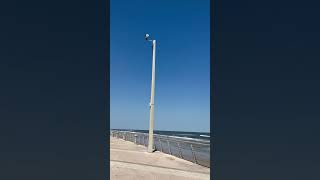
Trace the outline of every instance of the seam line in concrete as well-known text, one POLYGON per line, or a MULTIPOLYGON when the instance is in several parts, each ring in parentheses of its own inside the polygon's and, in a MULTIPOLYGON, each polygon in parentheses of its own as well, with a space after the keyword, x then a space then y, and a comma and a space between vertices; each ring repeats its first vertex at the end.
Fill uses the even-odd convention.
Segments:
POLYGON ((122 151, 129 152, 127 151, 132 152, 140 153, 143 152, 148 152, 145 150, 134 150, 120 149, 114 148, 110 148, 110 151, 122 151))
POLYGON ((163 169, 167 170, 171 170, 183 172, 198 174, 208 175, 211 173, 200 172, 196 171, 184 170, 176 168, 166 167, 153 165, 140 163, 136 163, 123 161, 115 160, 110 160, 110 162, 114 162, 128 164, 142 166, 147 167, 145 166, 149 167, 163 169))

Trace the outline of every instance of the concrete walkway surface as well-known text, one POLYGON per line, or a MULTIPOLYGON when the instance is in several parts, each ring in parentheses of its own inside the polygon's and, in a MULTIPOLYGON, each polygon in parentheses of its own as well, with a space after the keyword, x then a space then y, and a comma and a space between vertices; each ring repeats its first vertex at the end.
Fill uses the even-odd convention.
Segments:
POLYGON ((126 141, 112 137, 110 137, 110 176, 111 180, 210 180, 210 169, 182 159, 157 151, 153 153, 148 153, 146 147, 139 145, 126 141))

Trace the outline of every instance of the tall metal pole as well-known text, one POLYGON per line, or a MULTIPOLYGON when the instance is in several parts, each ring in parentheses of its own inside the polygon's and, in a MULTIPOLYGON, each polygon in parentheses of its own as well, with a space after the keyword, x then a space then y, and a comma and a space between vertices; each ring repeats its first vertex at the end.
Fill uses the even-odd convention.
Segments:
POLYGON ((152 45, 153 49, 152 66, 152 78, 151 91, 150 108, 150 115, 149 132, 149 139, 148 148, 148 152, 151 153, 155 150, 153 149, 154 141, 153 137, 154 123, 154 104, 155 86, 155 62, 156 44, 156 40, 152 40, 153 46, 152 45))

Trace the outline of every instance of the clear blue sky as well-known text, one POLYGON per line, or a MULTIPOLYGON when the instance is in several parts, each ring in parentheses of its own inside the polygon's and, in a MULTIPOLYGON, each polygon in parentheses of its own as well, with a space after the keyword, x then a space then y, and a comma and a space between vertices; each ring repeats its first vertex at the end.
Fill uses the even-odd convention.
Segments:
POLYGON ((140 0, 111 0, 110 27, 110 86, 111 90, 110 98, 111 128, 140 129, 148 129, 149 123, 149 101, 150 101, 152 50, 151 44, 144 41, 144 36, 147 32, 157 40, 155 106, 155 130, 196 131, 209 132, 210 127, 210 13, 209 0, 191 0, 175 1, 163 0, 159 1, 153 0, 146 1, 140 0))

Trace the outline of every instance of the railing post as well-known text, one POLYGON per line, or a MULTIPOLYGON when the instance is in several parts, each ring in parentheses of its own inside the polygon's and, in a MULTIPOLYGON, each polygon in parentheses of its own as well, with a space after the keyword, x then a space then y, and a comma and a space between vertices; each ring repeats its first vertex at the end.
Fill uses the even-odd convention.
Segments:
POLYGON ((146 135, 145 138, 146 142, 145 140, 145 145, 147 148, 148 144, 148 139, 146 135))
POLYGON ((194 162, 198 164, 197 161, 195 153, 193 147, 192 143, 190 146, 191 146, 192 154, 193 154, 194 162))
POLYGON ((140 144, 143 145, 144 145, 144 136, 141 136, 141 140, 140 144))
POLYGON ((145 140, 145 146, 147 146, 147 138, 148 137, 144 136, 145 140))
POLYGON ((183 159, 181 150, 180 145, 180 143, 178 141, 177 143, 179 151, 179 155, 181 159, 182 158, 183 159))
POLYGON ((134 137, 134 141, 136 145, 137 143, 137 135, 135 133, 134 137))
POLYGON ((139 143, 141 146, 142 142, 142 136, 139 136, 139 143))
POLYGON ((163 152, 162 143, 161 144, 161 139, 159 137, 160 149, 161 147, 161 152, 163 152))
POLYGON ((143 134, 143 144, 145 147, 145 136, 143 134))
POLYGON ((169 140, 167 140, 168 147, 170 155, 172 155, 170 145, 169 140))
POLYGON ((142 136, 142 140, 141 145, 143 145, 144 147, 145 143, 145 138, 143 134, 142 136))

